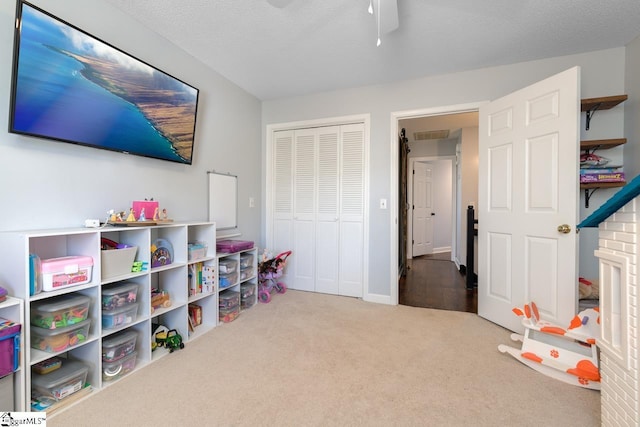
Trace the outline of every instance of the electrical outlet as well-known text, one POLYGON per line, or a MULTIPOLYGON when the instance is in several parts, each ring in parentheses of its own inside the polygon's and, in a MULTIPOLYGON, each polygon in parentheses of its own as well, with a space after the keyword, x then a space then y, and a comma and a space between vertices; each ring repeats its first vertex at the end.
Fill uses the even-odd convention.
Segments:
POLYGON ((249 200, 249 206, 250 208, 254 208, 255 206, 255 202, 254 197, 250 197, 249 200))

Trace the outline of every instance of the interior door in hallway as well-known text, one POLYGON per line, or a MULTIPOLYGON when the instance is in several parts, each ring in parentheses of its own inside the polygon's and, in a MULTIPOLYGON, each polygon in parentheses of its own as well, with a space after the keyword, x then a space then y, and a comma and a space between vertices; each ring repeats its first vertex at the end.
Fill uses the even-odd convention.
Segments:
POLYGON ((429 164, 420 162, 414 162, 413 176, 412 203, 412 214, 413 234, 412 239, 413 245, 412 256, 414 257, 433 253, 433 184, 432 180, 433 170, 429 164))
POLYGON ((561 325, 567 325, 576 313, 577 297, 577 236, 574 230, 565 234, 558 231, 560 225, 567 224, 575 228, 578 216, 578 168, 580 107, 579 68, 575 67, 480 107, 479 139, 479 158, 478 315, 514 331, 523 331, 520 320, 511 310, 533 300, 537 304, 542 318, 561 325))

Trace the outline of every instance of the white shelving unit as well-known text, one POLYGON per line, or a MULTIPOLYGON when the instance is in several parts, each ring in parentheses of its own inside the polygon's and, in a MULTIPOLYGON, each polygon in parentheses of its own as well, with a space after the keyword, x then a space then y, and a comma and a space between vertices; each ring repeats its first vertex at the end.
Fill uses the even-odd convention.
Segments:
POLYGON ((257 287, 257 248, 253 248, 232 253, 217 253, 217 266, 216 271, 221 274, 220 262, 224 260, 231 260, 235 261, 236 268, 234 274, 236 274, 236 278, 232 283, 224 284, 218 280, 218 285, 219 293, 222 294, 226 291, 236 292, 241 293, 241 287, 251 285, 254 287, 255 302, 257 302, 257 296, 258 292, 257 287), (242 270, 240 260, 243 255, 252 255, 251 265, 242 270))
POLYGON ((127 329, 137 331, 136 352, 136 371, 170 352, 163 348, 151 349, 153 324, 161 324, 178 332, 186 343, 217 327, 218 313, 217 285, 211 292, 189 295, 188 282, 189 265, 200 262, 217 268, 215 251, 216 245, 216 227, 214 222, 196 222, 192 223, 169 223, 155 226, 135 227, 109 227, 97 229, 78 228, 71 229, 22 231, 0 233, 0 281, 14 297, 25 301, 24 314, 20 315, 17 303, 13 302, 0 305, 0 316, 9 317, 21 316, 23 326, 21 350, 23 362, 16 376, 16 401, 24 405, 31 400, 31 368, 34 364, 55 356, 78 360, 90 367, 87 380, 96 391, 116 382, 102 380, 102 341, 117 332, 127 329), (51 353, 32 348, 29 321, 32 304, 63 294, 81 294, 90 298, 89 318, 91 323, 88 337, 82 342, 61 352, 51 353), (32 252, 43 259, 74 255, 91 256, 94 261, 92 279, 90 283, 29 296, 29 256, 32 252), (138 285, 137 301, 138 309, 136 318, 125 325, 111 329, 102 328, 101 286, 123 281, 133 282, 138 285), (102 278, 101 237, 138 247, 135 260, 146 263, 146 269, 139 272, 127 272, 116 277, 102 278), (159 239, 169 242, 173 249, 173 260, 168 264, 152 268, 151 247, 159 239), (171 300, 171 306, 151 311, 151 291, 154 287, 169 292, 171 300), (189 335, 188 303, 197 302, 202 308, 202 323, 189 335), (207 245, 206 255, 196 259, 188 259, 188 243, 197 241, 207 245))
MULTIPOLYGON (((25 327, 24 314, 24 305, 22 300, 20 299, 8 296, 5 301, 0 302, 0 317, 21 324, 20 342, 24 342, 24 331, 25 327)), ((13 374, 14 378, 14 411, 25 411, 25 399, 23 375, 25 368, 24 351, 20 351, 18 370, 13 374)))

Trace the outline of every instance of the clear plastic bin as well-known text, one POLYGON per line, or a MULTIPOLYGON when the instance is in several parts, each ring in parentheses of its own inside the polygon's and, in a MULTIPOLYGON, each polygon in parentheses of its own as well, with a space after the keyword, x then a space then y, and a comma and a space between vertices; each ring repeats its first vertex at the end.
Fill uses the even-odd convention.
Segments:
POLYGON ((240 307, 239 305, 234 308, 226 309, 220 309, 219 312, 219 320, 224 323, 228 323, 233 321, 234 320, 239 316, 240 312, 240 307))
POLYGON ((204 242, 194 242, 188 244, 188 260, 195 260, 203 258, 207 256, 208 245, 204 242))
POLYGON ((102 345, 102 360, 105 362, 113 362, 123 358, 133 353, 135 349, 138 333, 132 330, 128 330, 114 334, 103 340, 102 345))
POLYGON ((254 276, 254 271, 253 267, 248 267, 240 270, 240 280, 246 280, 254 276))
POLYGON ((236 260, 230 259, 221 259, 219 262, 219 272, 222 274, 229 274, 235 272, 237 268, 237 264, 236 260))
POLYGON ((219 276, 219 287, 220 289, 224 289, 229 287, 235 285, 238 279, 238 273, 236 272, 234 273, 226 274, 222 274, 222 272, 219 276))
POLYGON ((240 305, 240 293, 233 291, 224 291, 219 296, 219 309, 226 309, 236 307, 240 305))
POLYGON ((130 324, 136 320, 137 313, 138 307, 138 302, 109 312, 102 312, 102 327, 105 329, 111 329, 130 324))
POLYGON ((117 379, 129 373, 135 369, 136 364, 137 352, 134 352, 116 361, 110 362, 104 362, 102 366, 102 375, 103 381, 112 381, 117 379))
POLYGON ((121 283, 103 287, 102 292, 102 311, 112 311, 122 307, 134 304, 137 300, 138 284, 133 282, 123 282, 121 283))
POLYGON ((64 360, 60 368, 47 374, 42 375, 34 372, 31 377, 32 390, 35 390, 35 395, 41 395, 50 396, 58 400, 60 400, 80 390, 84 387, 89 369, 88 366, 81 362, 72 360, 64 360))
POLYGON ((46 329, 57 329, 62 328, 79 323, 87 319, 90 305, 90 298, 86 296, 78 294, 69 294, 50 298, 41 302, 33 303, 30 316, 30 321, 32 325, 46 329))
POLYGON ((47 329, 31 326, 31 347, 40 350, 51 353, 55 353, 63 351, 80 344, 87 340, 89 336, 90 322, 90 318, 79 323, 59 329, 47 329))
POLYGON ((254 258, 253 254, 249 253, 244 253, 240 255, 240 269, 245 269, 253 266, 253 258, 254 258))

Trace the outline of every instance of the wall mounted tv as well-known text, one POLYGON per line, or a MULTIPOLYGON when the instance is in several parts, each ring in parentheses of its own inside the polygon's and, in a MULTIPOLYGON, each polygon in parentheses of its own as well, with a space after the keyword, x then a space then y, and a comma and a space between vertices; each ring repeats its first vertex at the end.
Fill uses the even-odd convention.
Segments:
POLYGON ((9 132, 188 164, 192 163, 198 98, 199 90, 112 46, 24 1, 18 1, 17 7, 9 132))

